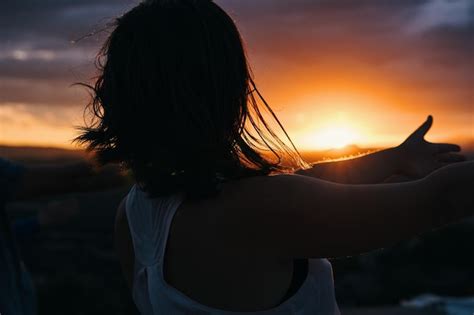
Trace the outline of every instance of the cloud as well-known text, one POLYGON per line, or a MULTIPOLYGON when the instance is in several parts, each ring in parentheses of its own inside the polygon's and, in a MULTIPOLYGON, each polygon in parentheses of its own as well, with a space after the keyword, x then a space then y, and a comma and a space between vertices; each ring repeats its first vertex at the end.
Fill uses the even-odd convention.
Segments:
POLYGON ((33 107, 26 104, 16 103, 5 103, 0 105, 0 143, 16 145, 22 144, 31 145, 51 145, 63 147, 70 147, 72 141, 78 134, 77 130, 71 128, 71 124, 78 125, 82 123, 77 111, 71 108, 66 108, 60 111, 54 110, 48 105, 44 104, 38 104, 33 107))
POLYGON ((441 26, 459 26, 473 24, 474 6, 474 2, 470 0, 434 0, 429 2, 428 2, 419 8, 413 21, 407 25, 407 31, 416 33, 423 32, 441 26))
MULTIPOLYGON (((472 87, 474 68, 473 54, 474 50, 474 2, 469 0, 413 0, 407 1, 375 0, 215 0, 234 18, 243 34, 258 82, 277 104, 289 104, 291 100, 311 94, 317 89, 338 86, 362 90, 365 94, 388 85, 391 95, 406 94, 406 102, 418 102, 421 97, 432 99, 431 105, 442 106, 449 101, 458 110, 467 113, 472 105, 472 87)), ((93 59, 108 32, 99 32, 115 17, 137 4, 139 0, 1 0, 0 23, 0 103, 21 103, 27 108, 44 108, 44 104, 51 106, 73 107, 87 102, 86 95, 76 88, 68 88, 72 83, 87 80, 95 74, 93 59), (99 33, 73 44, 73 40, 94 32, 99 33)), ((373 93, 386 93, 378 90, 373 93)))

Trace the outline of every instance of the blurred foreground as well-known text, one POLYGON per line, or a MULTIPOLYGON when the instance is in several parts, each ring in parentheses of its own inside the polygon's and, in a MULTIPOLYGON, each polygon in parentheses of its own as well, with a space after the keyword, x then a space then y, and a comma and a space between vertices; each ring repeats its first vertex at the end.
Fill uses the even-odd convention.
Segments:
MULTIPOLYGON (((112 191, 55 196, 55 201, 76 199, 79 210, 73 219, 63 225, 46 228, 19 241, 23 258, 35 281, 39 303, 40 314, 57 315, 70 314, 136 314, 130 295, 121 274, 119 265, 113 249, 113 229, 115 212, 120 201, 128 193, 129 185, 112 191)), ((432 232, 422 237, 399 243, 392 247, 356 257, 333 259, 337 299, 344 314, 353 315, 368 314, 399 315, 438 314, 434 311, 420 311, 398 308, 400 302, 424 293, 431 293, 447 296, 474 296, 474 219, 432 232)), ((64 163, 86 158, 84 152, 30 148, 14 148, 0 147, 0 155, 24 163, 64 163)), ((8 209, 11 219, 31 216, 50 202, 52 198, 11 204, 8 209)), ((305 158, 310 161, 354 155, 368 151, 353 146, 342 150, 306 153, 305 158)), ((471 159, 474 154, 467 153, 471 159)))

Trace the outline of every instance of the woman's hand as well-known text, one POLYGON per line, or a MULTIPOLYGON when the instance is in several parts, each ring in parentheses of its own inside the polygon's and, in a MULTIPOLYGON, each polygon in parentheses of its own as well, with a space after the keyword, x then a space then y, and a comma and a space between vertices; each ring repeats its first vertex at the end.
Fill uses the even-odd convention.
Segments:
POLYGON ((425 122, 404 141, 401 145, 396 148, 398 152, 400 160, 401 170, 403 174, 411 179, 418 179, 426 176, 435 170, 449 164, 463 161, 466 159, 463 155, 455 153, 461 150, 460 146, 455 144, 439 143, 431 143, 425 140, 424 137, 431 128, 433 122, 433 118, 430 114, 425 122))
POLYGON ((342 184, 368 184, 389 183, 410 181, 422 178, 439 168, 455 162, 465 161, 464 156, 453 152, 460 152, 460 147, 454 144, 432 143, 425 140, 424 137, 431 127, 433 120, 430 115, 427 120, 400 145, 396 147, 378 151, 357 158, 339 161, 319 163, 314 164, 312 168, 299 170, 296 174, 313 177, 342 184))

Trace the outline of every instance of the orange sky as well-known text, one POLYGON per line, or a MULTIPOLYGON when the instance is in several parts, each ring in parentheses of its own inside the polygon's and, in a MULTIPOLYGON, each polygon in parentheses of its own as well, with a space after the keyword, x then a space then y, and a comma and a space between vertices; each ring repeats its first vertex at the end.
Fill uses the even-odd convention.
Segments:
MULTIPOLYGON (((398 144, 430 114, 434 115, 435 122, 427 140, 438 141, 454 141, 463 144, 474 143, 474 107, 473 16, 465 13, 472 9, 471 1, 420 0, 395 2, 382 0, 338 1, 283 1, 217 0, 234 17, 244 37, 258 87, 279 117, 297 146, 302 150, 323 149, 354 143, 363 146, 385 146, 398 144)), ((0 14, 0 20, 13 15, 35 13, 24 26, 12 19, 10 28, 0 33, 0 41, 8 44, 0 46, 0 144, 72 147, 70 140, 76 135, 73 125, 82 125, 82 110, 87 101, 87 94, 79 88, 69 86, 74 82, 86 80, 93 76, 92 60, 102 37, 90 38, 73 45, 69 41, 91 31, 91 27, 99 28, 105 17, 111 17, 131 6, 129 1, 101 0, 97 2, 85 1, 79 6, 67 1, 59 6, 29 8, 18 3, 0 14)))

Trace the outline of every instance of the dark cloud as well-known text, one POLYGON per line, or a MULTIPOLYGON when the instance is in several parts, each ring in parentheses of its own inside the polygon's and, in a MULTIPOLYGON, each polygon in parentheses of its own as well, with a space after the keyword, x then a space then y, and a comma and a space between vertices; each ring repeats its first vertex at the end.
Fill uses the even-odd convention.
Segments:
POLYGON ((0 22, 0 38, 15 41, 33 41, 38 40, 32 44, 39 44, 42 39, 55 39, 68 41, 72 40, 77 36, 89 31, 93 30, 94 26, 113 18, 125 10, 133 5, 133 1, 117 0, 99 0, 95 1, 87 0, 71 0, 67 1, 61 0, 49 0, 45 1, 25 0, 3 0, 1 5, 0 22))
POLYGON ((87 80, 94 75, 94 68, 93 63, 95 55, 104 38, 105 34, 88 36, 76 44, 71 41, 103 28, 116 17, 134 5, 134 1, 108 0, 80 0, 75 1, 53 0, 38 1, 32 0, 3 0, 0 5, 0 102, 13 103, 60 105, 68 106, 73 103, 77 92, 69 86, 75 82, 87 80))
MULTIPOLYGON (((467 94, 473 71, 473 13, 467 22, 452 24, 452 17, 424 15, 424 8, 438 0, 290 0, 216 0, 235 18, 248 44, 249 53, 258 73, 263 73, 263 79, 278 77, 277 73, 283 73, 287 76, 318 76, 321 71, 341 71, 347 68, 360 69, 359 73, 377 72, 387 75, 389 83, 395 85, 404 80, 405 86, 420 86, 438 89, 439 93, 449 90, 463 100, 467 94), (420 67, 420 71, 413 72, 413 66, 420 67), (429 19, 426 23, 413 23, 429 19)), ((29 104, 48 103, 52 105, 71 104, 72 92, 68 89, 62 92, 53 87, 67 87, 72 83, 90 78, 94 71, 92 64, 93 58, 105 35, 91 36, 75 44, 70 42, 91 32, 100 30, 115 17, 135 5, 139 1, 121 0, 2 0, 0 8, 0 93, 2 102, 21 102, 29 104), (23 92, 28 87, 28 93, 23 92)), ((283 87, 286 81, 272 86, 283 87)))
MULTIPOLYGON (((258 73, 267 73, 266 79, 273 82, 264 85, 276 91, 288 91, 288 81, 295 82, 305 87, 286 95, 286 101, 298 97, 297 93, 310 93, 316 86, 305 84, 305 80, 337 73, 343 82, 349 83, 371 76, 383 80, 385 85, 398 89, 402 93, 424 95, 437 99, 440 104, 448 100, 453 101, 449 105, 465 111, 473 107, 472 87, 474 80, 473 40, 474 30, 474 2, 468 0, 450 1, 438 0, 424 1, 306 1, 279 1, 279 5, 272 5, 267 1, 258 2, 258 11, 247 2, 229 1, 224 3, 240 25, 248 44, 250 54, 258 73)), ((320 84, 324 79, 314 79, 320 84)))

